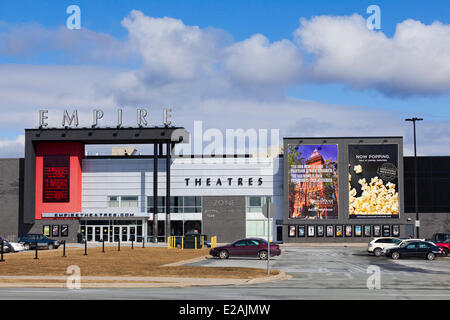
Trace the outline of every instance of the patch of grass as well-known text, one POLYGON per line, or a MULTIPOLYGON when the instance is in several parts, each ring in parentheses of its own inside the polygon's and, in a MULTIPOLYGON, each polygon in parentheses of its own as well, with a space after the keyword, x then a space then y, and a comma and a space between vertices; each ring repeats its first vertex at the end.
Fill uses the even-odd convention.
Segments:
MULTIPOLYGON (((88 255, 84 257, 84 249, 66 248, 66 258, 62 258, 62 249, 45 251, 39 251, 39 260, 34 260, 34 251, 5 255, 5 262, 0 263, 0 275, 7 276, 30 275, 36 276, 41 275, 67 276, 66 271, 69 265, 79 265, 82 276, 121 276, 144 277, 171 277, 214 278, 249 279, 268 276, 264 269, 250 268, 180 266, 163 267, 164 265, 208 255, 209 249, 187 250, 149 247, 145 248, 138 248, 122 247, 120 252, 114 247, 107 247, 104 254, 101 248, 88 248, 88 255)), ((274 275, 279 273, 275 270, 270 274, 274 275)))

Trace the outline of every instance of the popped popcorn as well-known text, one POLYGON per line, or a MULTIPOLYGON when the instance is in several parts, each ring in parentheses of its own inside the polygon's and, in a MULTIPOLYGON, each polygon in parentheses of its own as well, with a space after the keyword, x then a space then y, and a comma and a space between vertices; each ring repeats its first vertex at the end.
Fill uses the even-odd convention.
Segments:
POLYGON ((355 173, 359 174, 362 173, 362 166, 360 165, 355 165, 354 168, 355 173))
MULTIPOLYGON (((360 197, 356 197, 357 192, 355 188, 352 189, 349 181, 349 215, 374 215, 387 214, 398 215, 399 211, 398 200, 398 193, 395 189, 396 185, 390 181, 384 186, 383 180, 376 176, 372 178, 368 184, 365 178, 357 180, 361 187, 362 192, 360 197)), ((349 180, 351 180, 351 175, 349 175, 349 180)))

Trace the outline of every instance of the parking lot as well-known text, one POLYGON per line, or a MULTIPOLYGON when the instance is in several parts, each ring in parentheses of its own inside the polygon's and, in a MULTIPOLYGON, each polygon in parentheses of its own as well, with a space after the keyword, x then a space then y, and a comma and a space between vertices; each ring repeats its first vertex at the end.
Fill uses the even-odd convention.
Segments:
MULTIPOLYGON (((56 289, 0 289, 0 299, 29 298, 47 299, 56 298, 62 295, 67 299, 196 299, 204 300, 221 299, 337 299, 450 299, 450 258, 438 258, 432 262, 422 259, 393 260, 389 258, 369 256, 364 248, 346 247, 284 247, 282 255, 271 260, 271 267, 288 273, 292 278, 285 280, 267 283, 232 286, 223 286, 176 288, 116 289, 84 289, 78 290, 56 289), (378 267, 380 272, 380 288, 371 290, 367 286, 367 281, 372 274, 367 272, 369 267, 378 267)), ((252 258, 232 258, 225 260, 210 258, 190 265, 232 267, 239 266, 265 268, 267 262, 252 258)))

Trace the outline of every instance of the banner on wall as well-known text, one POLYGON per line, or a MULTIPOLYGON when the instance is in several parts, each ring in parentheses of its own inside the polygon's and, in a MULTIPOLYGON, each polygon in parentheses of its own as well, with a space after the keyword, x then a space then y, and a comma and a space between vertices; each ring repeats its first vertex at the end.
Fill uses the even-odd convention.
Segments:
POLYGON ((294 219, 316 220, 323 219, 336 219, 338 216, 338 174, 337 170, 338 160, 338 145, 311 145, 289 144, 287 154, 288 158, 289 208, 289 218, 294 219))
POLYGON ((394 144, 371 144, 369 145, 349 145, 349 218, 353 219, 362 218, 399 218, 398 173, 398 145, 394 144))

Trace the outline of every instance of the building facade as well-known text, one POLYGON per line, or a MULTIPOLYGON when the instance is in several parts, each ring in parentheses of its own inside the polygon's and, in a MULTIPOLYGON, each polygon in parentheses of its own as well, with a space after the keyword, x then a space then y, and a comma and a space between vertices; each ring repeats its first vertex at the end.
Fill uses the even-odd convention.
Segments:
MULTIPOLYGON (((411 210, 411 167, 410 158, 403 159, 402 137, 314 138, 284 138, 283 154, 271 157, 261 155, 175 156, 171 150, 176 142, 189 141, 183 128, 133 129, 35 129, 26 131, 25 159, 0 159, 0 236, 13 239, 25 233, 43 233, 52 238, 76 242, 82 234, 90 242, 165 241, 167 235, 180 236, 195 232, 218 237, 218 242, 229 242, 246 237, 268 238, 273 241, 294 242, 367 242, 368 238, 380 236, 414 237, 415 215, 411 210), (154 155, 140 156, 132 152, 107 156, 88 156, 85 151, 85 144, 128 144, 133 142, 154 144, 154 155), (263 212, 263 206, 271 201, 276 207, 276 215, 268 221, 263 212)), ((449 232, 447 207, 439 204, 447 200, 434 198, 435 208, 421 214, 422 237, 431 237, 433 232, 449 232)), ((450 172, 440 164, 440 188, 449 188, 450 180, 445 178, 450 172)), ((421 165, 422 175, 430 177, 429 168, 421 165)), ((436 167, 447 158, 442 157, 434 162, 436 167)), ((423 204, 429 201, 423 197, 419 200, 423 204)))

